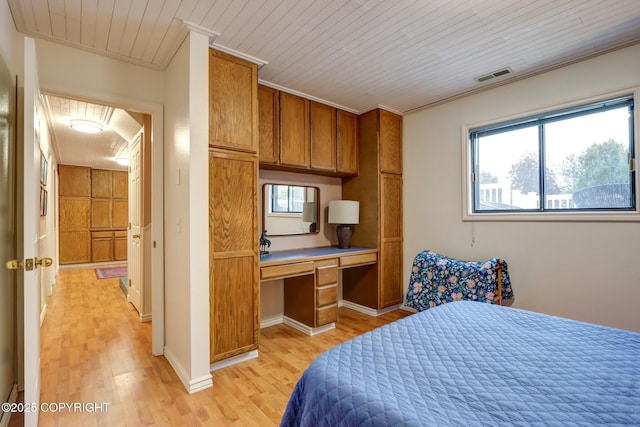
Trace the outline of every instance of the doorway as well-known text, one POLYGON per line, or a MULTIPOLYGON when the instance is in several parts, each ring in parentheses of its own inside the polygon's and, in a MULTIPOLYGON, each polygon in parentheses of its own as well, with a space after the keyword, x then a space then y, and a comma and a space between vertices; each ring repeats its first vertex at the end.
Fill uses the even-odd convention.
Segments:
MULTIPOLYGON (((124 162, 128 157, 129 142, 140 136, 142 149, 142 189, 141 202, 144 208, 140 218, 145 222, 141 230, 142 251, 141 278, 148 286, 149 291, 146 296, 146 312, 140 311, 142 320, 150 320, 153 312, 152 335, 152 355, 163 355, 164 316, 163 309, 162 231, 163 225, 162 165, 163 161, 162 136, 163 106, 133 101, 122 102, 118 99, 97 100, 75 95, 69 95, 43 90, 44 96, 50 109, 47 121, 53 134, 53 144, 57 147, 55 153, 60 164, 82 164, 98 168, 116 170, 115 162, 124 162), (95 135, 80 134, 69 127, 69 117, 60 117, 65 113, 80 112, 93 119, 97 118, 112 135, 105 148, 91 143, 96 141, 95 135), (83 141, 89 150, 79 153, 78 145, 83 141), (76 151, 69 161, 66 150, 76 151), (71 146, 66 142, 73 142, 71 146)), ((56 237, 59 243, 62 229, 58 226, 56 237)), ((128 166, 118 168, 128 172, 128 166)))

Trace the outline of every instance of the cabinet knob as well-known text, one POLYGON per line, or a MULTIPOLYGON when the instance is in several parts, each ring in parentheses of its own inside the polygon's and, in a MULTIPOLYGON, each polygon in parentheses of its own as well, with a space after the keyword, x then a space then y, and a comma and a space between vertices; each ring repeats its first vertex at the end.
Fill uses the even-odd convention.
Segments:
POLYGON ((132 236, 133 239, 138 239, 140 238, 140 234, 135 234, 133 235, 132 236))

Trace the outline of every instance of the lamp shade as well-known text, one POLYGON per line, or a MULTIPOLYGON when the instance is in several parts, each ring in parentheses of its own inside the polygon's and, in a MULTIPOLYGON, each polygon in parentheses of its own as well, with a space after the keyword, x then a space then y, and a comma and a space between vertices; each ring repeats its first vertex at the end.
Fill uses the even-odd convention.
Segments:
POLYGON ((359 224, 359 201, 343 200, 329 201, 329 208, 328 223, 333 224, 359 224))

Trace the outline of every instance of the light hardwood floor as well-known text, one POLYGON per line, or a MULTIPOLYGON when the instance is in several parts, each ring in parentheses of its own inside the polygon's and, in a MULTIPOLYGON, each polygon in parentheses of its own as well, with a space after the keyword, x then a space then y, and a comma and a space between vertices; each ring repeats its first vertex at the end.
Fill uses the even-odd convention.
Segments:
POLYGON ((138 323, 136 310, 126 300, 118 285, 118 279, 96 279, 92 268, 60 270, 53 293, 47 300, 47 313, 42 326, 41 339, 42 352, 41 361, 42 376, 41 402, 108 402, 107 411, 98 413, 62 412, 40 414, 40 426, 228 426, 269 426, 278 425, 294 385, 311 361, 327 349, 374 328, 406 316, 407 312, 399 310, 374 318, 344 308, 340 308, 337 329, 311 337, 305 335, 285 325, 278 325, 261 330, 259 358, 213 372, 213 388, 189 395, 165 358, 151 356, 151 323, 138 323))

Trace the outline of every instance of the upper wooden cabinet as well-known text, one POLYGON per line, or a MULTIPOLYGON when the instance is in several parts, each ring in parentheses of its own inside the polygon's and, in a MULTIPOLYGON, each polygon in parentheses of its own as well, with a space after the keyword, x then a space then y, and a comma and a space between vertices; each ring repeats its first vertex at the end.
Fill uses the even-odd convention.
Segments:
POLYGON ((301 97, 284 92, 280 92, 280 129, 281 133, 280 140, 280 164, 286 166, 290 166, 306 168, 310 168, 310 139, 309 100, 301 97))
POLYGON ((358 115, 324 104, 258 84, 259 157, 260 167, 266 169, 274 169, 334 176, 350 176, 357 175, 359 170, 358 149, 358 115))
POLYGON ((311 139, 310 137, 311 148, 310 165, 311 169, 334 172, 336 169, 336 119, 336 108, 310 100, 310 125, 311 139))
POLYGON ((379 112, 379 128, 380 160, 380 171, 384 173, 402 174, 402 117, 393 113, 380 109, 379 112))
POLYGON ((359 171, 358 152, 358 115, 341 110, 337 110, 337 143, 336 141, 337 164, 336 171, 341 174, 353 175, 357 175, 359 171))
POLYGON ((257 122, 258 97, 257 92, 257 65, 210 48, 209 75, 209 144, 214 147, 224 148, 255 153, 258 151, 257 122))
POLYGON ((258 105, 259 145, 259 159, 260 163, 275 164, 279 163, 279 139, 280 135, 279 126, 279 102, 278 91, 273 88, 261 85, 258 85, 258 105))

